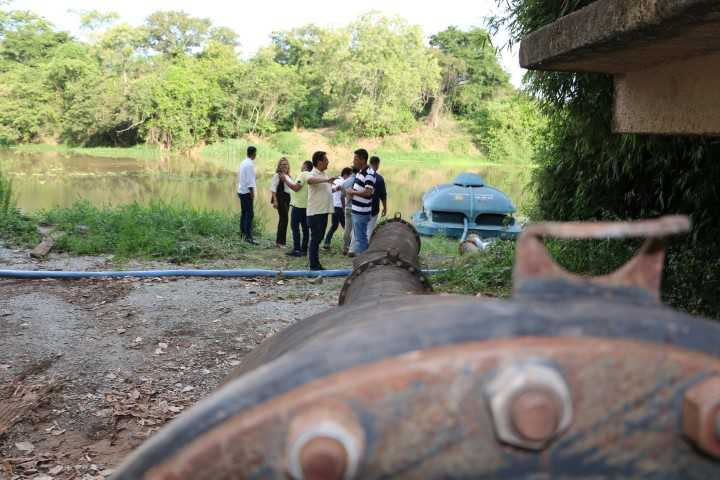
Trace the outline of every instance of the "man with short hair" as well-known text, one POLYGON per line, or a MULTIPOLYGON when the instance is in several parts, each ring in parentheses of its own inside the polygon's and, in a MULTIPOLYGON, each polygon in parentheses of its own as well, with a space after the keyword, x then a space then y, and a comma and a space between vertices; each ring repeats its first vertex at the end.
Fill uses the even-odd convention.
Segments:
POLYGON ((372 198, 375 186, 375 182, 374 171, 368 166, 368 152, 364 149, 359 149, 354 152, 353 164, 358 170, 353 187, 347 191, 352 200, 352 210, 353 234, 355 241, 354 251, 349 252, 349 256, 354 256, 363 252, 368 249, 368 241, 367 232, 372 210, 372 198))
POLYGON ((352 226, 352 197, 346 192, 354 186, 355 176, 357 173, 357 169, 353 167, 351 171, 351 175, 344 181, 341 188, 344 195, 345 204, 344 211, 345 221, 343 239, 343 245, 342 254, 347 256, 354 245, 353 231, 352 226))
POLYGON ((375 187, 372 199, 371 219, 368 225, 367 238, 371 238, 373 232, 377 224, 379 214, 385 217, 387 213, 387 193, 384 178, 379 173, 380 158, 377 156, 372 156, 369 162, 371 167, 375 174, 375 187), (380 203, 382 203, 382 213, 380 210, 380 203))
POLYGON ((324 270, 319 261, 319 249, 327 228, 328 216, 333 213, 332 184, 337 177, 328 177, 325 173, 329 163, 326 152, 318 151, 313 154, 312 161, 314 167, 307 178, 308 192, 307 216, 310 233, 310 240, 308 254, 310 270, 324 270))
POLYGON ((257 149, 253 146, 247 147, 247 157, 241 162, 238 174, 238 185, 237 192, 240 199, 241 207, 241 220, 240 224, 241 236, 245 241, 253 245, 257 245, 252 236, 252 225, 254 214, 253 208, 256 186, 256 175, 254 161, 255 161, 257 149))
POLYGON ((334 212, 332 216, 332 224, 325 238, 325 242, 324 249, 329 250, 333 236, 338 227, 342 226, 345 230, 346 226, 344 210, 345 204, 345 194, 342 190, 342 185, 352 173, 351 169, 346 167, 341 170, 341 176, 334 181, 332 189, 334 212))

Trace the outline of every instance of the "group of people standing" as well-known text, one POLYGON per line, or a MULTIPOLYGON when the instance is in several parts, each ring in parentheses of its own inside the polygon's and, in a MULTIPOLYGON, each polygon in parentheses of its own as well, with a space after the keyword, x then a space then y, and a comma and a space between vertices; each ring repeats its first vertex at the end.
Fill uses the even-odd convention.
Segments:
MULTIPOLYGON (((279 160, 271 182, 271 203, 278 213, 276 245, 285 248, 288 220, 292 231, 293 247, 286 255, 298 257, 308 255, 310 270, 323 270, 319 256, 320 245, 324 243, 323 249, 330 249, 332 238, 340 226, 344 227, 343 255, 354 256, 368 249, 369 239, 379 217, 387 214, 387 193, 383 177, 379 173, 380 159, 374 155, 371 159, 366 149, 359 149, 354 152, 352 168, 346 167, 342 169, 339 176, 328 176, 329 159, 326 152, 318 151, 313 154, 312 161, 303 161, 300 174, 292 178, 289 161, 284 157, 279 160), (329 219, 331 223, 328 231, 329 219)), ((256 187, 254 163, 257 151, 253 146, 247 148, 247 157, 241 164, 238 174, 238 193, 241 204, 241 234, 245 241, 256 245, 252 235, 253 204, 256 187)))

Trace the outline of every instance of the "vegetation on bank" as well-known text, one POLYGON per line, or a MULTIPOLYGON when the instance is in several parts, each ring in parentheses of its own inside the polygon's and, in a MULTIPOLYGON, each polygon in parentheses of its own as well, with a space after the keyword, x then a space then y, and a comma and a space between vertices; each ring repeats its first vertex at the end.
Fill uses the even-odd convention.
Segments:
MULTIPOLYGON (((717 260, 720 244, 720 165, 717 161, 720 145, 717 139, 699 137, 617 134, 612 131, 612 113, 613 83, 610 75, 552 72, 530 72, 525 78, 527 88, 539 101, 547 122, 542 128, 536 152, 533 184, 536 195, 534 218, 563 221, 574 220, 607 220, 651 218, 667 214, 685 214, 691 217, 694 226, 690 235, 676 239, 669 250, 665 279, 665 297, 671 305, 692 312, 720 318, 720 298, 716 295, 720 280, 720 264, 717 260)), ((590 4, 593 0, 512 0, 507 3, 506 14, 494 20, 495 29, 503 27, 510 33, 512 42, 518 42, 529 33, 590 4)), ((562 259, 573 258, 590 267, 611 263, 616 254, 614 249, 628 250, 633 243, 618 247, 584 249, 571 246, 560 252, 562 259)))
POLYGON ((453 115, 473 124, 496 112, 491 102, 501 98, 521 97, 509 84, 509 75, 502 70, 487 31, 479 27, 463 31, 452 26, 430 38, 429 47, 421 29, 401 19, 370 12, 339 29, 308 25, 274 33, 271 42, 248 60, 240 58, 236 33, 180 11, 153 12, 139 27, 118 21, 117 15, 94 11, 82 13, 80 20, 85 34, 79 39, 56 29, 47 20, 31 12, 0 7, 0 145, 52 142, 85 147, 156 145, 164 149, 187 150, 249 134, 266 136, 299 128, 334 127, 338 143, 347 143, 356 137, 381 137, 409 131, 424 123, 435 129, 441 116, 453 115))

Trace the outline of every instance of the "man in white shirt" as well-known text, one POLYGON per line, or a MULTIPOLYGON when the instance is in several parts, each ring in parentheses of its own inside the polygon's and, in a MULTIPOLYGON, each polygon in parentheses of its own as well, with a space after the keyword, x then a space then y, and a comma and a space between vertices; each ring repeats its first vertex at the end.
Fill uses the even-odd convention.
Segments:
POLYGON ((347 167, 344 167, 341 173, 341 177, 335 180, 332 187, 334 212, 332 216, 332 222, 331 227, 326 235, 324 249, 329 250, 333 236, 338 227, 342 226, 344 230, 346 228, 344 208, 345 210, 345 194, 342 190, 342 185, 352 173, 351 169, 347 167))
POLYGON ((238 186, 237 191, 241 204, 241 220, 240 224, 241 236, 245 241, 251 244, 256 245, 252 235, 252 223, 254 214, 253 209, 253 205, 256 188, 256 175, 254 161, 256 157, 256 147, 250 145, 247 149, 247 158, 241 162, 238 174, 238 186))

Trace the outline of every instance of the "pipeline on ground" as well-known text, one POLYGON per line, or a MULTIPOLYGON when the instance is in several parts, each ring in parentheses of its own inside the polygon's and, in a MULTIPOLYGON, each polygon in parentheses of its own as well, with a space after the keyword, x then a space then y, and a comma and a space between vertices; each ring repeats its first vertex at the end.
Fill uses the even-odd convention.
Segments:
POLYGON ((528 226, 518 240, 513 295, 509 300, 434 294, 418 268, 419 240, 411 226, 396 219, 380 226, 371 239, 369 251, 355 259, 354 273, 345 280, 338 306, 294 324, 259 345, 213 394, 179 416, 134 452, 115 472, 114 479, 228 479, 243 478, 294 479, 605 478, 718 478, 720 451, 720 324, 672 310, 659 302, 665 238, 689 230, 689 220, 683 216, 641 222, 545 224, 528 226), (576 239, 646 237, 646 243, 627 264, 609 275, 591 278, 569 273, 554 262, 542 244, 547 237, 576 239))

